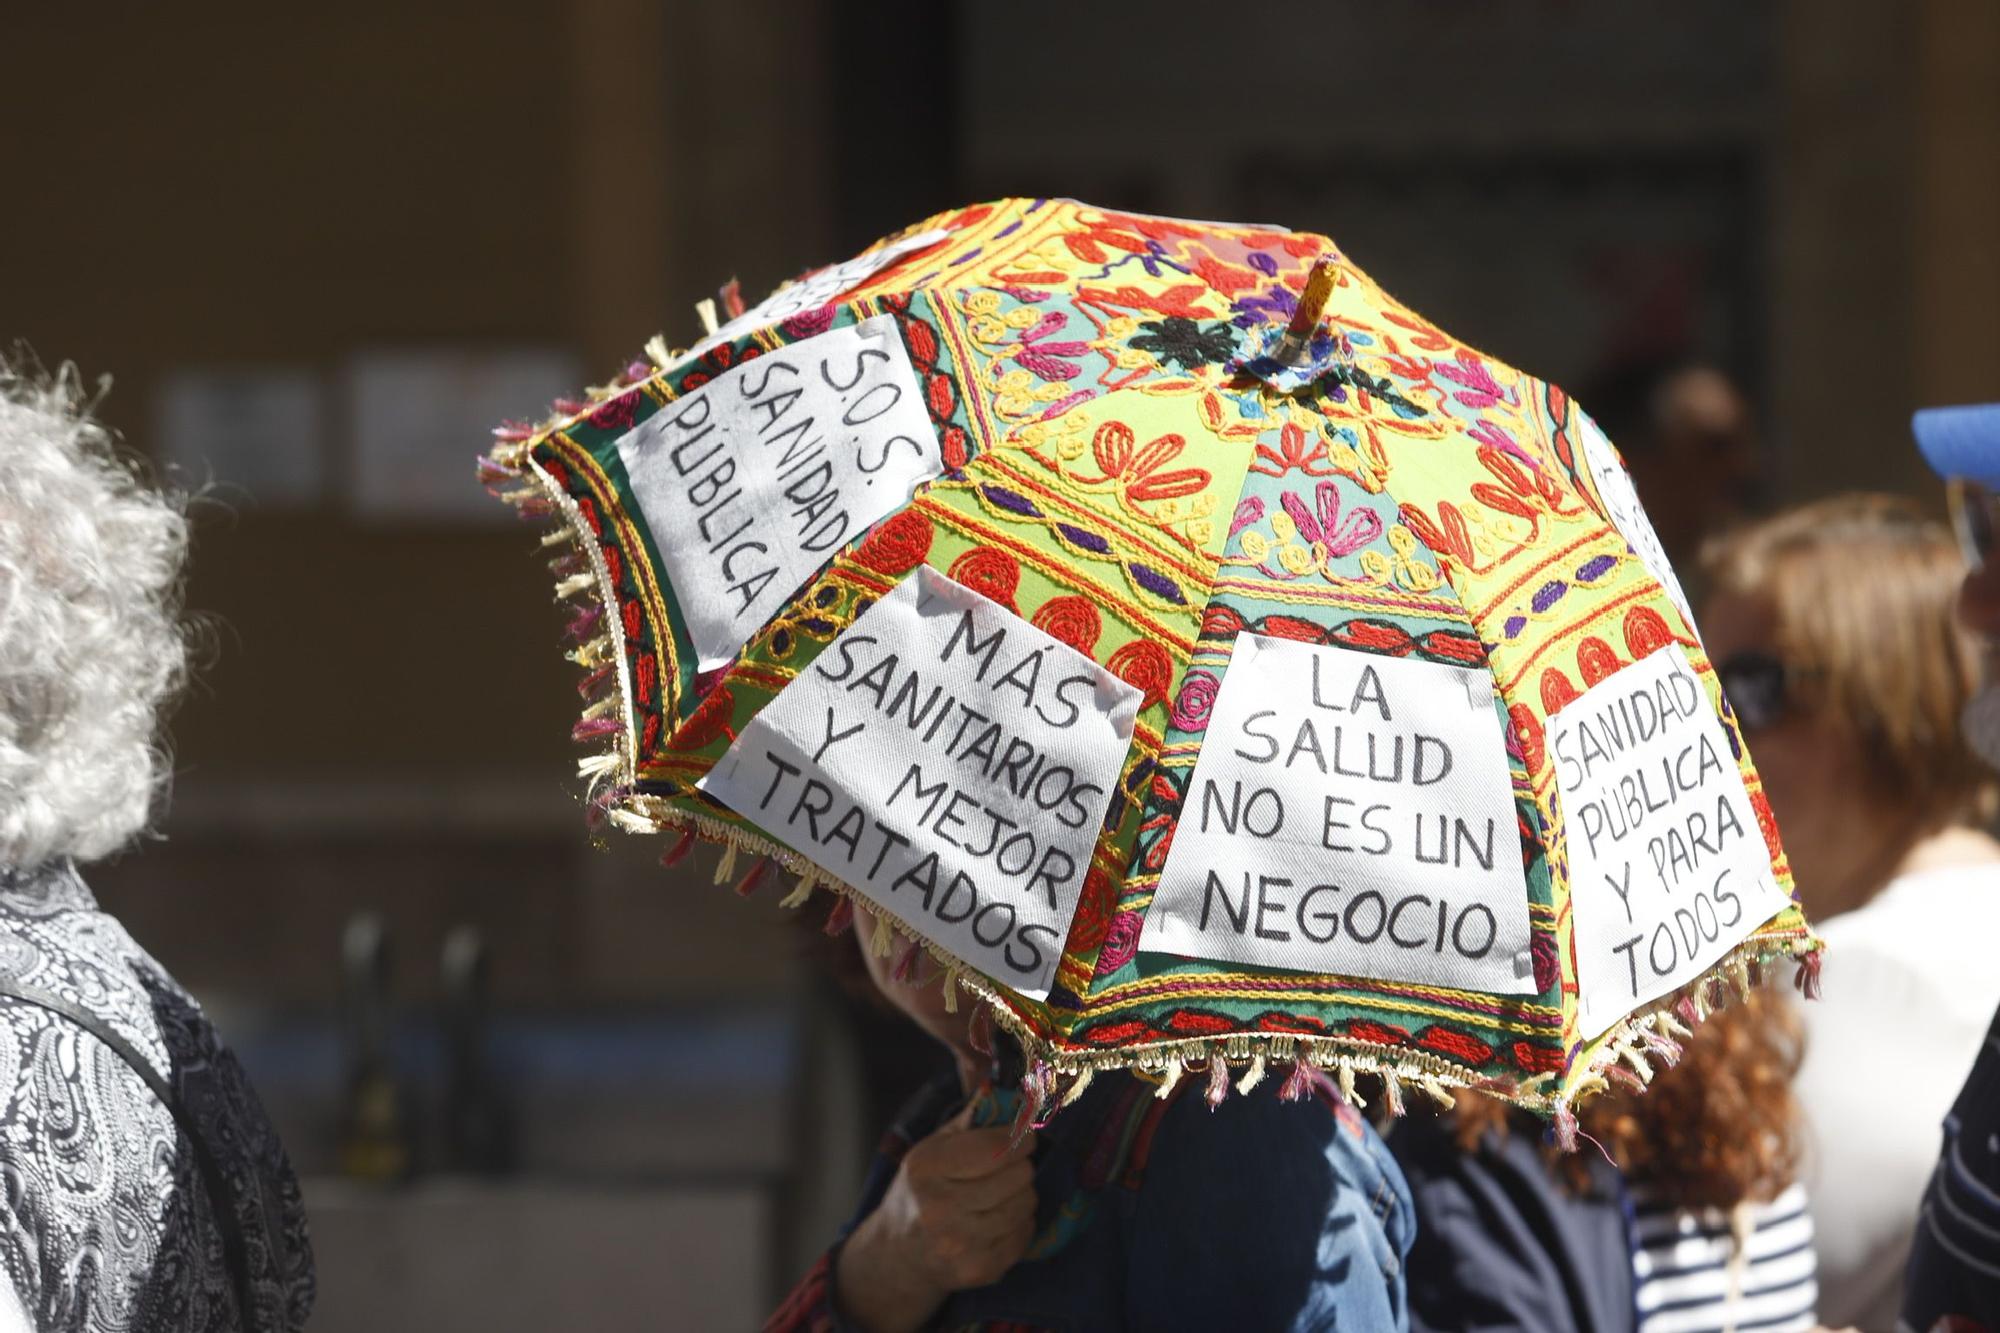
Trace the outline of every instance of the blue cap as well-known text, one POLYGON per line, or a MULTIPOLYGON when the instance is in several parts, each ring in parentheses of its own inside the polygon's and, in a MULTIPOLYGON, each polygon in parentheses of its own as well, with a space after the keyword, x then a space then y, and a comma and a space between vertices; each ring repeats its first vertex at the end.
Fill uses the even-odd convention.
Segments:
POLYGON ((1924 408, 1913 413, 1912 430, 1921 452, 1932 469, 1942 478, 1962 478, 1980 483, 1991 490, 2000 490, 2000 403, 1924 408))

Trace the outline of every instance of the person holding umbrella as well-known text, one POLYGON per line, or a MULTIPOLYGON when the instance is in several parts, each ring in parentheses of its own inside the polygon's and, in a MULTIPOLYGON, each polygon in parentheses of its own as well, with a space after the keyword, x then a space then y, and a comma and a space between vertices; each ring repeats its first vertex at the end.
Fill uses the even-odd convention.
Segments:
POLYGON ((582 679, 578 769, 598 823, 668 837, 668 865, 704 840, 726 844, 715 873, 745 896, 789 878, 788 908, 831 899, 827 929, 855 927, 876 977, 961 1064, 892 1138, 854 1226, 776 1326, 915 1327, 983 1320, 1085 1327, 1400 1325, 1407 1195, 1358 1110, 1484 1092, 1549 1118, 1558 1144, 1574 1147, 1585 1100, 1676 1055, 1690 1027, 1768 968, 1815 976, 1820 945, 1801 912, 1758 776, 1715 685, 1686 601, 1611 442, 1561 389, 1484 356, 1395 302, 1327 237, 1275 226, 1148 217, 1066 200, 1016 198, 946 210, 744 308, 731 290, 685 352, 659 339, 617 378, 537 423, 505 423, 479 475, 543 535, 582 679))
POLYGON ((767 1333, 936 1328, 1090 1328, 1401 1329, 1406 1327, 1404 1261, 1414 1237, 1413 1211, 1403 1176, 1373 1128, 1324 1082, 1296 1106, 1267 1095, 1230 1098, 1210 1111, 1193 1080, 1183 1080, 1162 1099, 1157 1082, 1107 1075, 1041 1130, 1016 1135, 1008 1128, 1013 1096, 1000 1068, 1019 1059, 1006 1035, 989 1036, 971 1008, 951 1013, 927 959, 898 981, 888 960, 866 947, 874 920, 857 908, 854 928, 871 980, 885 998, 949 1050, 957 1067, 916 1094, 881 1142, 853 1220, 767 1323, 767 1333))

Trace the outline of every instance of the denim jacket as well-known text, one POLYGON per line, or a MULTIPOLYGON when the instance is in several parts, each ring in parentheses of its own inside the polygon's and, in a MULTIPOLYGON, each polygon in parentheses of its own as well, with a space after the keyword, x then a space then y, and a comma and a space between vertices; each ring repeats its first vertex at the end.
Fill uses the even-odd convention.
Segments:
MULTIPOLYGON (((1412 1203, 1401 1172, 1373 1128, 1348 1105, 1327 1094, 1298 1104, 1281 1103, 1270 1084, 1211 1108, 1186 1078, 1163 1100, 1154 1086, 1129 1075, 1101 1076, 1040 1133, 1036 1162, 1039 1231, 1030 1255, 994 1284, 953 1294, 929 1326, 941 1330, 1359 1330, 1400 1332, 1406 1328, 1404 1265, 1414 1234, 1412 1203)), ((889 1132, 871 1168, 851 1230, 880 1203, 907 1148, 953 1117, 964 1101, 954 1078, 927 1085, 889 1132)), ((838 1333, 846 1329, 833 1279, 836 1243, 767 1325, 767 1333, 838 1333)))

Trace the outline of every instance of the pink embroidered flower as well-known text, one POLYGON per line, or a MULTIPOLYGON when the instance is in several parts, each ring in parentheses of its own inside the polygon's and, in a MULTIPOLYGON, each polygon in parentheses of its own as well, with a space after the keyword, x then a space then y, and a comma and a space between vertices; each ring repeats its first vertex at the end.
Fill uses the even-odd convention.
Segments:
POLYGON ((1335 558, 1346 557, 1368 545, 1383 534, 1384 528, 1380 515, 1365 506, 1359 506, 1349 512, 1344 523, 1341 522, 1338 487, 1332 481, 1321 481, 1315 491, 1316 513, 1308 510, 1302 497, 1290 491, 1283 494, 1280 501, 1307 542, 1324 544, 1329 555, 1335 558))
POLYGON ((1097 960, 1095 976, 1102 977, 1120 969, 1135 956, 1142 926, 1141 915, 1131 912, 1119 912, 1112 920, 1106 932, 1097 960))
POLYGON ((1436 374, 1460 387, 1453 396, 1460 403, 1475 410, 1484 410, 1500 405, 1504 400, 1504 392, 1477 354, 1467 349, 1459 349, 1455 361, 1437 361, 1432 364, 1436 374))
POLYGON ((1181 732, 1194 733, 1204 730, 1219 690, 1219 682, 1213 674, 1205 671, 1191 671, 1185 678, 1170 714, 1172 725, 1181 732))
POLYGON ((1559 958, 1553 933, 1538 931, 1531 934, 1531 958, 1535 984, 1538 992, 1546 993, 1554 987, 1559 979, 1559 958))
POLYGON ((798 340, 825 333, 831 328, 837 309, 832 303, 811 310, 803 311, 784 320, 780 326, 788 338, 798 340))
POLYGON ((1082 369, 1072 358, 1081 358, 1090 351, 1088 342, 1074 341, 1044 342, 1048 337, 1064 329, 1068 322, 1068 315, 1058 311, 1048 311, 1030 328, 1021 334, 1014 352, 1015 361, 1044 381, 1067 381, 1075 378, 1082 369))
POLYGON ((610 399, 596 406, 589 415, 589 423, 595 428, 623 430, 631 425, 642 395, 636 390, 610 399))
POLYGON ((1256 496, 1247 496, 1240 500, 1234 512, 1228 535, 1232 539, 1245 528, 1261 520, 1266 512, 1263 500, 1256 496))

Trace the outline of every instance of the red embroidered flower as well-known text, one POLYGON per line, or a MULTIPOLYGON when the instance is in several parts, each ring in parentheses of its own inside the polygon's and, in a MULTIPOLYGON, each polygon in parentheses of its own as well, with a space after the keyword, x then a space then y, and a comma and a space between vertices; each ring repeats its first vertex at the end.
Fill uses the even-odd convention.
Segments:
MULTIPOLYGON (((906 318, 899 321, 910 357, 919 368, 928 369, 936 362, 939 352, 939 346, 936 334, 929 324, 920 319, 906 318)), ((901 307, 907 312, 908 304, 906 300, 901 307)))
POLYGON ((1103 246, 1108 245, 1118 250, 1130 253, 1143 253, 1149 250, 1148 242, 1143 238, 1121 230, 1108 220, 1088 224, 1081 230, 1065 234, 1062 241, 1077 259, 1089 264, 1104 264, 1109 256, 1103 246))
POLYGON ((734 741, 735 735, 730 725, 734 712, 735 701, 727 686, 717 686, 701 702, 692 714, 670 739, 669 748, 676 751, 691 751, 703 748, 724 736, 734 741))
MULTIPOLYGON (((1262 632, 1270 636, 1310 643, 1320 643, 1323 632, 1320 626, 1303 618, 1275 614, 1266 617, 1262 624, 1262 632)), ((1407 641, 1407 633, 1403 637, 1407 641)))
POLYGON ((1540 692, 1544 715, 1552 717, 1571 701, 1577 697, 1579 693, 1567 677, 1559 668, 1549 667, 1544 670, 1540 680, 1540 692))
POLYGON ((1756 791, 1749 793, 1754 815, 1766 843, 1769 855, 1775 862, 1782 854, 1782 846, 1776 820, 1767 796, 1760 786, 1756 791))
POLYGON ((1067 951, 1077 955, 1088 955, 1103 942, 1109 930, 1118 894, 1108 873, 1093 865, 1086 875, 1071 927, 1067 951))
POLYGON ((1171 1031, 1203 1035, 1215 1035, 1236 1030, 1236 1024, 1224 1016, 1189 1010, 1178 1010, 1169 1019, 1166 1025, 1171 1031))
POLYGON ((1546 759, 1545 738, 1543 726, 1532 710, 1524 703, 1516 703, 1507 710, 1512 730, 1526 769, 1531 778, 1540 773, 1546 759))
POLYGON ((1102 618, 1095 605, 1085 597, 1073 595, 1053 597, 1035 612, 1031 622, 1038 628, 1086 655, 1091 655, 1102 630, 1102 618))
POLYGON ((1148 708, 1164 700, 1172 682, 1174 666, 1166 650, 1151 641, 1139 640, 1125 645, 1113 653, 1106 665, 1111 672, 1142 692, 1141 708, 1148 708))
MULTIPOLYGON (((1096 1047, 1111 1047, 1149 1036, 1147 1024, 1142 1020, 1129 1020, 1124 1022, 1109 1025, 1091 1030, 1084 1035, 1084 1039, 1096 1047)), ((1099 975, 1104 973, 1100 966, 1099 975)))
POLYGON ((1596 636, 1586 636, 1579 645, 1577 655, 1580 672, 1587 686, 1594 686, 1616 672, 1624 664, 1607 642, 1596 636))
POLYGON ((1203 612, 1201 632, 1204 636, 1231 638, 1243 628, 1245 622, 1243 616, 1228 605, 1210 604, 1203 612))
POLYGON ((1210 256, 1205 256, 1194 264, 1194 270, 1219 292, 1231 297, 1255 287, 1259 284, 1258 274, 1254 270, 1230 264, 1210 256))
POLYGON ((923 513, 913 507, 901 510, 874 528, 856 550, 854 558, 868 569, 897 578, 908 572, 924 560, 930 549, 934 533, 932 525, 923 513))
POLYGON ((978 547, 963 553, 950 565, 949 576, 955 581, 982 594, 1018 615, 1014 600, 1020 579, 1020 566, 1013 556, 994 548, 978 547))
POLYGON ((1490 1061, 1494 1054, 1493 1048, 1468 1034, 1438 1024, 1425 1029, 1419 1040, 1419 1046, 1451 1056, 1466 1063, 1480 1065, 1490 1061))
POLYGON ((1323 1020, 1303 1015, 1271 1012, 1259 1016, 1255 1025, 1259 1030, 1314 1033, 1321 1033, 1327 1031, 1327 1025, 1323 1020))
POLYGON ((1531 1073, 1558 1071, 1563 1067, 1564 1057, 1560 1049, 1539 1046, 1525 1041, 1514 1042, 1511 1048, 1512 1057, 1517 1066, 1531 1073))
POLYGON ((1160 469, 1177 458, 1186 448, 1185 438, 1177 433, 1162 434, 1143 446, 1135 446, 1136 436, 1129 426, 1117 421, 1106 421, 1094 432, 1091 449, 1102 476, 1082 479, 1094 482, 1121 481, 1125 496, 1135 503, 1180 498, 1198 493, 1210 483, 1212 473, 1203 468, 1160 469))
POLYGON ((1380 1045, 1401 1046, 1410 1044, 1410 1034, 1403 1028, 1362 1019, 1354 1019, 1347 1026, 1347 1034, 1355 1039, 1380 1045))
POLYGON ((1666 621, 1656 609, 1644 606, 1633 606, 1626 613, 1623 628, 1626 647, 1635 661, 1673 642, 1674 636, 1666 621))

